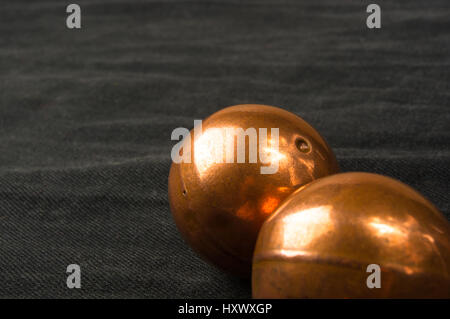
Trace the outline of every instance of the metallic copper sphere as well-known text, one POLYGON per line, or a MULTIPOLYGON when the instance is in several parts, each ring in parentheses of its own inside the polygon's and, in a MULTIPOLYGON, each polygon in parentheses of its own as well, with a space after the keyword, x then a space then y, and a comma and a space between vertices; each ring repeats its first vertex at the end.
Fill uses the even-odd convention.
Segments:
POLYGON ((169 197, 171 209, 176 223, 181 233, 195 251, 212 263, 235 274, 246 276, 250 275, 253 250, 260 227, 282 200, 299 187, 321 177, 338 172, 338 166, 335 156, 323 138, 308 124, 298 116, 279 108, 260 105, 239 105, 226 108, 213 114, 202 122, 202 134, 195 134, 195 128, 191 132, 191 163, 173 163, 169 174, 169 197), (245 140, 243 153, 246 159, 244 163, 238 161, 239 148, 237 138, 227 140, 233 145, 234 155, 227 161, 221 147, 213 149, 221 134, 213 135, 214 129, 222 129, 220 133, 228 128, 245 130, 254 128, 258 135, 258 143, 263 140, 259 129, 267 129, 266 143, 258 146, 259 156, 252 159, 250 146, 256 143, 249 136, 245 140), (278 128, 278 147, 276 147, 275 134, 272 128, 278 128), (277 170, 263 173, 264 168, 275 167, 275 161, 277 170))
POLYGON ((319 179, 296 191, 286 199, 262 227, 256 244, 253 265, 252 283, 253 297, 259 298, 450 298, 450 225, 446 218, 428 201, 413 189, 398 181, 380 175, 364 173, 343 173, 319 179), (379 265, 378 273, 374 268, 366 269, 369 265, 379 265), (377 275, 379 287, 373 285, 377 279, 377 275))

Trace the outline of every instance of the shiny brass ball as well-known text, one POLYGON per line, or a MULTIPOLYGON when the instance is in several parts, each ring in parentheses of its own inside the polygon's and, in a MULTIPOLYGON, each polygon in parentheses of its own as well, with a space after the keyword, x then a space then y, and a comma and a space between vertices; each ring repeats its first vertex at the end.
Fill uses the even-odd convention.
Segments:
POLYGON ((398 181, 380 175, 364 173, 344 173, 323 178, 301 188, 288 197, 264 224, 258 238, 254 254, 252 280, 252 292, 254 298, 450 298, 450 225, 446 218, 428 201, 413 189, 398 181), (379 266, 379 288, 375 287, 377 271, 366 267, 374 264, 379 266))
POLYGON ((260 105, 239 105, 226 108, 213 114, 202 122, 203 135, 197 135, 191 130, 192 162, 172 163, 169 178, 169 200, 172 213, 179 230, 192 248, 207 260, 223 269, 238 275, 246 276, 250 275, 253 250, 260 227, 267 217, 275 210, 279 203, 297 188, 318 178, 338 172, 338 165, 334 154, 325 141, 316 130, 299 117, 280 108, 260 105), (246 159, 244 163, 237 161, 237 148, 232 163, 217 161, 217 154, 208 149, 205 141, 208 130, 217 128, 222 129, 231 127, 244 129, 253 128, 259 133, 259 128, 267 128, 268 146, 271 160, 278 160, 278 171, 272 174, 261 174, 261 168, 269 166, 267 161, 262 161, 259 156, 254 164, 249 161, 249 151, 250 139, 246 139, 245 148, 246 159), (279 128, 278 149, 271 149, 273 140, 271 128, 279 128))

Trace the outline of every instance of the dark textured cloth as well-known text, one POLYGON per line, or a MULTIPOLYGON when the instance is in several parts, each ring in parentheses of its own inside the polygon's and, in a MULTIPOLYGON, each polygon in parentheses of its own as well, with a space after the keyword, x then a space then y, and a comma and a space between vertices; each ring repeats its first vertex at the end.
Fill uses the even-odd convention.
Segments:
POLYGON ((365 25, 367 1, 308 0, 206 1, 76 1, 82 8, 82 30, 68 30, 65 24, 67 3, 63 1, 9 1, 0 3, 0 297, 225 297, 251 297, 250 282, 227 275, 202 261, 182 240, 171 217, 167 196, 167 179, 170 165, 171 133, 175 127, 192 128, 193 122, 229 105, 255 103, 280 106, 301 116, 315 127, 327 140, 336 153, 343 171, 368 171, 392 176, 414 187, 431 200, 446 216, 450 218, 449 195, 450 114, 449 109, 450 23, 448 1, 377 1, 382 10, 382 29, 370 31, 365 25), (82 290, 67 289, 65 268, 73 262, 82 266, 82 290))

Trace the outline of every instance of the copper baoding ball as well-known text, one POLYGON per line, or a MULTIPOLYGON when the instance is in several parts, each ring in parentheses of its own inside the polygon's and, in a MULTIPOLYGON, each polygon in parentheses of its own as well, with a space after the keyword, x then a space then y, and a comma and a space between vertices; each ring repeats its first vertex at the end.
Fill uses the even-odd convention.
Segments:
MULTIPOLYGON (((191 163, 172 163, 169 178, 169 198, 171 210, 178 228, 184 237, 194 250, 210 262, 221 268, 237 275, 250 276, 253 250, 260 227, 266 219, 287 196, 300 186, 324 176, 338 172, 338 165, 334 154, 320 134, 301 118, 285 110, 275 107, 260 105, 238 105, 225 108, 213 114, 202 122, 202 134, 195 134, 195 127, 191 132, 191 163), (254 128, 258 135, 256 141, 245 135, 240 145, 237 137, 229 139, 223 138, 219 141, 220 134, 213 134, 218 128, 220 132, 230 132, 230 128, 234 130, 248 132, 254 128), (234 154, 227 159, 225 154, 230 154, 213 147, 224 139, 231 143, 234 154), (246 161, 238 160, 239 149, 246 161), (264 140, 259 130, 267 129, 264 140), (256 157, 251 155, 255 149, 257 145, 258 153, 256 157), (271 128, 278 128, 278 139, 275 131, 271 128), (262 173, 264 169, 269 169, 270 173, 262 173), (261 146, 255 142, 265 141, 261 146)), ((181 148, 180 154, 184 154, 185 149, 181 148)), ((187 143, 185 138, 183 146, 187 143)))
POLYGON ((253 263, 252 290, 253 298, 450 298, 450 225, 446 218, 428 201, 413 189, 398 181, 380 175, 364 173, 343 173, 319 179, 296 191, 286 199, 262 227, 256 245, 253 263))

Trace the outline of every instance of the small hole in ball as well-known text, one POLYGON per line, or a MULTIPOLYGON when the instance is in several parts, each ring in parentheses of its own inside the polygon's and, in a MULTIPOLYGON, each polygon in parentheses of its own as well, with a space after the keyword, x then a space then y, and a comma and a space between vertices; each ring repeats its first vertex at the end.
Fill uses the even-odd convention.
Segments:
POLYGON ((183 196, 186 196, 187 195, 187 191, 184 189, 182 192, 183 196))
POLYGON ((309 144, 302 138, 297 138, 295 142, 297 148, 300 152, 305 153, 309 153, 311 150, 311 148, 309 144))

